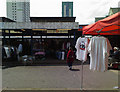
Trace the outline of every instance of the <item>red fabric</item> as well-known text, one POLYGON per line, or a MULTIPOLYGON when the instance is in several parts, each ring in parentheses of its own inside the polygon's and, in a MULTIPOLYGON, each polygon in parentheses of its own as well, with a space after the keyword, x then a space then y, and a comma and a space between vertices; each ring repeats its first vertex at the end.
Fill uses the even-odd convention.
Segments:
POLYGON ((73 62, 74 60, 74 54, 73 50, 69 50, 67 54, 67 62, 73 62), (73 57, 72 58, 72 56, 73 56, 73 57))
POLYGON ((120 64, 113 64, 113 68, 119 68, 120 64))
POLYGON ((101 35, 120 35, 120 12, 119 12, 115 14, 103 19, 98 21, 95 23, 84 27, 83 30, 83 34, 98 35, 98 34, 101 35), (100 33, 97 32, 100 31, 100 33))

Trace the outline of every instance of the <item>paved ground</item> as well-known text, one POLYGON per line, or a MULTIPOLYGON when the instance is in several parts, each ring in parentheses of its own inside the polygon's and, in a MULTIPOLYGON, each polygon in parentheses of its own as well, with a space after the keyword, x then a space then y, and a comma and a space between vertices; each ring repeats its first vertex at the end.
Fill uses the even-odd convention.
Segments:
MULTIPOLYGON (((68 89, 75 90, 79 90, 81 86, 81 66, 79 62, 77 61, 74 63, 72 71, 68 70, 68 68, 65 63, 65 61, 55 61, 53 62, 58 62, 55 64, 56 63, 51 63, 52 61, 43 61, 43 63, 32 66, 15 66, 3 68, 2 72, 3 78, 2 85, 3 83, 3 89, 40 89, 59 89, 57 90, 64 89, 62 90, 68 89), (45 63, 46 62, 48 63, 45 63)), ((89 70, 89 64, 84 64, 83 69, 83 88, 87 90, 113 90, 113 87, 118 86, 118 71, 116 70, 109 70, 105 72, 94 72, 89 70)))

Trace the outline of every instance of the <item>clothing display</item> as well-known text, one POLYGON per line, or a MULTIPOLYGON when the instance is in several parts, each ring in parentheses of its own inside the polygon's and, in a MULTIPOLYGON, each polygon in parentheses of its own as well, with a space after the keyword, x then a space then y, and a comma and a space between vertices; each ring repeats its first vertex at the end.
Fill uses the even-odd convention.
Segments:
POLYGON ((7 56, 4 46, 2 49, 2 58, 6 58, 7 56))
POLYGON ((71 44, 69 43, 71 42, 67 42, 67 49, 69 49, 71 44))
POLYGON ((108 39, 104 37, 100 36, 95 36, 91 38, 88 48, 88 52, 90 53, 90 69, 93 70, 102 71, 102 72, 107 70, 108 66, 108 59, 109 53, 112 48, 108 39))
POLYGON ((3 47, 3 54, 4 58, 14 58, 15 57, 17 53, 16 52, 16 48, 14 47, 3 47))
POLYGON ((62 58, 60 59, 64 60, 65 53, 66 52, 62 51, 62 58))
POLYGON ((4 47, 7 57, 8 58, 10 58, 10 48, 6 47, 4 47))
POLYGON ((84 37, 85 38, 79 37, 77 40, 75 47, 77 49, 76 54, 76 59, 83 61, 86 61, 87 59, 87 55, 88 53, 87 48, 89 43, 89 39, 84 37))
POLYGON ((22 53, 22 44, 19 44, 18 49, 19 54, 21 51, 22 53))
POLYGON ((62 45, 62 50, 65 50, 66 48, 66 43, 65 41, 62 45))

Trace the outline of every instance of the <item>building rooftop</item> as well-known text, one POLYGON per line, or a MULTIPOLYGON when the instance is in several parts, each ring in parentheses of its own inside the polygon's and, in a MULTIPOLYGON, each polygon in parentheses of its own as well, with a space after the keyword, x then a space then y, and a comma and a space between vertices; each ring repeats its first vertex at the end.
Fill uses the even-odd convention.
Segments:
POLYGON ((109 16, 114 14, 118 12, 120 12, 120 7, 115 7, 117 8, 110 8, 109 12, 109 16))
POLYGON ((30 17, 31 22, 75 22, 76 17, 30 17))
POLYGON ((4 17, 0 17, 0 22, 16 22, 8 18, 4 17))

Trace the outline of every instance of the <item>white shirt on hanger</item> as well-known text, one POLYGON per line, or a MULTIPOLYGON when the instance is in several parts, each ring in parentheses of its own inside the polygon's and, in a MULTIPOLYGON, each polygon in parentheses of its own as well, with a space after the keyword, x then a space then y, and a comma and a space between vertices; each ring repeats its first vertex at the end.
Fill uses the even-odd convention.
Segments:
POLYGON ((92 38, 91 39, 88 47, 88 51, 90 54, 90 69, 94 71, 94 70, 101 71, 102 71, 102 72, 107 70, 108 66, 108 60, 109 52, 112 48, 108 39, 104 37, 100 37, 96 36, 92 38))
POLYGON ((70 46, 70 42, 67 42, 67 48, 68 50, 70 46))
POLYGON ((75 47, 77 49, 76 54, 76 59, 83 61, 86 61, 87 59, 87 55, 88 53, 87 48, 89 43, 89 39, 84 37, 85 38, 79 37, 77 40, 75 47))
POLYGON ((65 53, 66 52, 62 51, 62 58, 60 59, 64 60, 64 57, 65 53))

